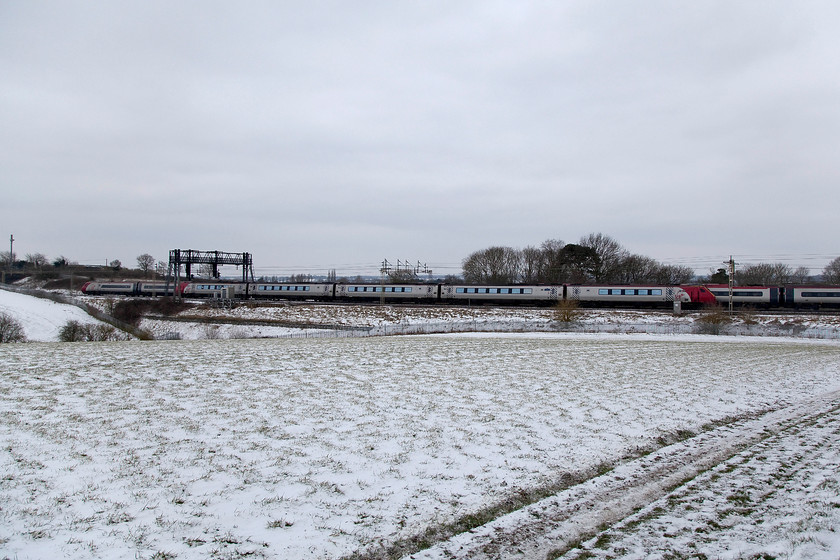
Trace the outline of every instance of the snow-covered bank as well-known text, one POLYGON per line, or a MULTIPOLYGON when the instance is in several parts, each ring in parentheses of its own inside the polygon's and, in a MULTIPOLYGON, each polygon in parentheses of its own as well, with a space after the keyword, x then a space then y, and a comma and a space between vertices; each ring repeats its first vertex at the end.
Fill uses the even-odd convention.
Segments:
POLYGON ((102 324, 81 309, 72 305, 59 303, 6 290, 0 288, 0 312, 13 318, 23 327, 27 340, 31 342, 53 342, 59 340, 59 331, 70 321, 75 321, 81 324, 102 324))
MULTIPOLYGON (((549 308, 453 307, 300 304, 292 305, 262 305, 244 304, 231 309, 221 309, 205 306, 193 308, 172 320, 144 319, 140 326, 164 339, 175 332, 181 339, 271 337, 329 337, 478 332, 519 332, 642 333, 675 335, 709 332, 710 328, 702 323, 703 315, 697 313, 680 315, 656 310, 641 311, 613 309, 581 309, 573 322, 559 322, 555 311, 549 308), (290 328, 279 325, 308 325, 335 329, 290 328), (192 317, 193 323, 183 321, 192 317)), ((840 315, 805 313, 782 315, 754 313, 738 313, 724 325, 711 327, 720 334, 747 336, 794 337, 840 340, 840 315)))

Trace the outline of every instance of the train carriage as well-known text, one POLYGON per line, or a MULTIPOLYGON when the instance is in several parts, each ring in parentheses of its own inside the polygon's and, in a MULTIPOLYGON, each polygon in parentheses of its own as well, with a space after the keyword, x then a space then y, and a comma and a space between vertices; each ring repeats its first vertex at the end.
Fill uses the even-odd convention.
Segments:
POLYGON ((174 282, 138 282, 136 288, 137 294, 141 296, 153 297, 162 296, 171 296, 175 294, 175 286, 174 282))
POLYGON ((440 301, 454 303, 497 303, 501 304, 522 303, 555 303, 563 297, 563 286, 551 286, 529 285, 519 286, 485 286, 463 285, 441 285, 440 301))
POLYGON ((126 296, 137 295, 136 288, 137 286, 135 282, 95 282, 91 281, 84 284, 81 288, 81 292, 86 295, 124 295, 126 296))
POLYGON ((566 289, 566 299, 579 302, 583 304, 614 305, 660 305, 677 301, 689 304, 692 300, 688 293, 679 286, 640 286, 618 285, 568 285, 566 289))
POLYGON ((438 285, 431 284, 338 284, 335 287, 335 298, 339 300, 354 301, 376 301, 407 302, 415 301, 432 303, 438 300, 438 285))
MULTIPOLYGON (((758 286, 736 286, 732 288, 732 303, 738 305, 748 305, 761 306, 776 305, 780 303, 780 291, 778 287, 758 286)), ((729 285, 706 285, 707 289, 714 295, 718 303, 722 305, 728 305, 730 298, 729 285)))
POLYGON ((182 295, 187 298, 228 298, 232 289, 232 296, 236 298, 244 298, 247 294, 247 284, 243 283, 194 282, 190 282, 183 287, 182 295))
POLYGON ((840 306, 840 287, 822 286, 785 286, 785 302, 795 307, 835 307, 840 306))
POLYGON ((249 284, 248 291, 248 295, 256 299, 279 299, 302 300, 317 300, 332 299, 334 295, 335 284, 288 284, 266 283, 258 283, 256 284, 249 284))

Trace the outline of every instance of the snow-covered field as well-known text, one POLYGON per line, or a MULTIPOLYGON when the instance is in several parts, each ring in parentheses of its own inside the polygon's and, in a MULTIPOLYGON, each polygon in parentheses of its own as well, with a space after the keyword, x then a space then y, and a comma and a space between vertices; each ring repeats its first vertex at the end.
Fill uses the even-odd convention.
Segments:
MULTIPOLYGON (((450 335, 351 339, 232 340, 4 345, 0 354, 0 551, 8 558, 238 558, 337 558, 357 551, 421 540, 430 527, 442 527, 468 515, 504 511, 504 503, 535 489, 555 488, 567 479, 597 474, 622 458, 663 447, 667 434, 702 432, 707 424, 728 418, 736 435, 740 418, 793 405, 840 388, 840 347, 836 343, 683 337, 551 335, 450 335)), ((694 490, 685 486, 663 503, 671 519, 684 520, 662 533, 662 515, 639 513, 649 524, 628 522, 633 531, 644 531, 644 544, 625 548, 643 558, 658 550, 705 551, 724 558, 734 537, 741 555, 780 550, 820 557, 838 553, 837 434, 837 396, 807 410, 829 410, 812 426, 804 427, 775 454, 750 447, 727 474, 694 490), (735 485, 750 505, 750 521, 761 523, 751 533, 741 525, 746 513, 724 514, 716 503, 728 504, 735 485), (705 531, 692 541, 663 536, 693 524, 705 531), (803 457, 808 468, 779 476, 778 462, 795 463, 803 457), (809 497, 804 507, 778 510, 779 504, 802 495, 809 497), (729 485, 716 493, 713 485, 722 478, 729 485)), ((617 532, 636 543, 628 528, 617 532)))
MULTIPOLYGON (((836 341, 683 335, 479 334, 332 339, 231 339, 205 325, 178 322, 175 327, 202 341, 0 344, 0 558, 338 558, 365 553, 430 559, 583 557, 840 558, 840 344, 836 341)), ((340 314, 326 306, 291 306, 258 312, 300 323, 324 312, 316 322, 369 327, 441 321, 439 311, 366 307, 340 314)), ((449 310, 450 321, 549 322, 548 310, 449 310)), ((688 317, 590 311, 589 322, 685 323, 688 317)), ((9 305, 8 292, 0 292, 0 303, 22 320, 46 314, 48 324, 63 325, 67 308, 30 314, 31 300, 9 305)), ((790 318, 800 326, 811 319, 790 318)))

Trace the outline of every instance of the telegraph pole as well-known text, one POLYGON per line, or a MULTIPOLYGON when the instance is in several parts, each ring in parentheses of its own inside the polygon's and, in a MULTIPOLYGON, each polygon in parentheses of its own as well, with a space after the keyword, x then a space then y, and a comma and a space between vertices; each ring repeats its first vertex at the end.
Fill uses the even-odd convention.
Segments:
POLYGON ((14 257, 13 247, 14 239, 13 235, 10 235, 10 244, 9 261, 8 266, 10 275, 13 271, 14 257))
POLYGON ((735 267, 736 263, 731 255, 729 261, 722 263, 728 265, 729 294, 729 313, 732 314, 733 312, 733 303, 734 287, 735 267))

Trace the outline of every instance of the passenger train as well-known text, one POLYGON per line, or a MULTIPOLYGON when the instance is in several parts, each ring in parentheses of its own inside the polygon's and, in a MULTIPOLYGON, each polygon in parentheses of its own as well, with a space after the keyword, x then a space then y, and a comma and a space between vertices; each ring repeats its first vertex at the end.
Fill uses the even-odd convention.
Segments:
MULTIPOLYGON (((269 283, 197 281, 183 282, 176 286, 162 282, 87 282, 80 290, 87 295, 151 296, 178 296, 186 299, 199 298, 306 301, 472 304, 512 304, 549 305, 564 301, 575 301, 581 304, 601 307, 624 306, 668 307, 677 302, 688 308, 718 303, 726 305, 730 300, 729 285, 581 285, 573 284, 551 285, 514 285, 419 284, 311 283, 287 284, 269 283)), ((760 307, 840 307, 840 286, 786 286, 738 286, 733 288, 731 299, 734 305, 760 307)))

